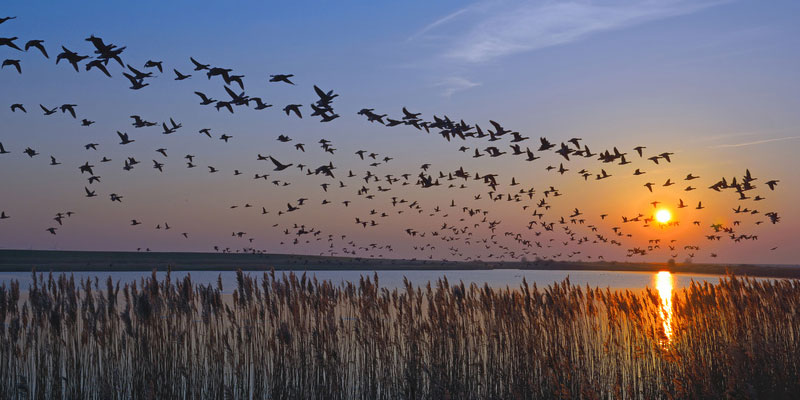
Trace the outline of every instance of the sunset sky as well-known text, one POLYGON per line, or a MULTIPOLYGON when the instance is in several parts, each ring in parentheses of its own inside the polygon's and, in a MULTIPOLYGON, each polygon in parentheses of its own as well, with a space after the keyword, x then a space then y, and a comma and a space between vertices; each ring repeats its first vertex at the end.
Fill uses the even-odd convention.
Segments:
POLYGON ((105 2, 34 4, 25 1, 5 4, 0 16, 17 16, 0 25, 0 37, 15 37, 20 48, 30 39, 43 39, 50 59, 33 49, 25 53, 0 45, 0 59, 21 59, 22 74, 8 66, 0 70, 0 141, 9 153, 0 155, 0 209, 10 217, 0 221, 0 248, 100 250, 213 251, 213 246, 308 254, 337 253, 352 239, 358 246, 390 244, 394 251, 358 251, 357 256, 460 258, 505 254, 504 260, 522 257, 525 248, 506 231, 543 245, 526 249, 546 258, 650 261, 693 258, 698 262, 799 264, 800 140, 800 34, 798 1, 634 1, 240 2, 195 6, 193 2, 138 1, 135 7, 105 2), (484 139, 446 141, 433 130, 428 134, 409 126, 384 127, 356 113, 364 107, 400 120, 404 106, 429 121, 434 114, 492 130, 489 119, 531 138, 520 145, 536 150, 541 136, 558 145, 576 136, 595 153, 616 147, 634 164, 623 166, 542 151, 532 163, 510 153, 509 138, 491 143, 484 139), (133 91, 114 60, 108 66, 113 78, 55 61, 61 45, 86 56, 95 50, 85 39, 93 34, 125 49, 121 56, 126 63, 155 75, 144 89, 133 91), (194 90, 227 101, 219 76, 208 80, 203 71, 194 71, 190 56, 203 63, 228 68, 243 76, 247 94, 275 105, 263 112, 238 106, 233 114, 200 104, 194 90), (534 188, 536 195, 521 202, 489 201, 486 184, 469 179, 466 189, 447 188, 448 181, 429 189, 413 185, 423 163, 430 163, 429 175, 458 170, 498 174, 498 194, 534 188), (332 103, 340 118, 325 124, 308 115, 316 86, 340 94, 332 103), (306 175, 295 167, 275 173, 272 163, 255 159, 258 153, 314 168, 333 161, 337 179, 306 175), (748 196, 766 199, 741 201, 732 189, 719 193, 707 188, 722 178, 741 180, 747 168, 757 180, 748 196), (654 214, 653 200, 670 210, 680 225, 662 227, 622 222, 622 217, 654 214), (551 185, 563 195, 549 200, 545 221, 556 223, 554 233, 529 224, 536 204, 551 185), (130 125, 133 113, 159 123, 173 118, 184 125, 176 134, 162 136, 160 127, 137 129, 130 125), (734 228, 737 235, 757 235, 759 240, 708 240, 712 223, 734 228), (360 180, 368 170, 377 176, 411 174, 408 186, 360 180), (361 149, 394 159, 373 168, 353 153, 361 149), (76 103, 77 120, 61 112, 45 117, 38 104, 52 107, 76 103), (464 215, 462 207, 489 211, 486 221, 501 221, 493 235, 481 217, 464 215), (506 156, 473 158, 474 147, 498 146, 506 156), (89 185, 77 167, 89 161, 102 182, 89 185), (322 231, 318 237, 288 235, 295 223, 322 231), (663 247, 627 259, 627 249, 644 248, 657 238, 663 247), (291 103, 303 104, 303 119, 286 116, 280 109, 291 103), (419 202, 424 212, 392 205, 391 197, 419 202), (271 74, 294 74, 293 85, 267 82, 271 74), (578 208, 585 224, 557 223, 578 208), (645 157, 671 152, 673 162, 656 165, 645 157), (132 171, 122 171, 123 160, 130 155, 142 162, 132 171), (164 73, 142 67, 146 60, 163 60, 164 73), (449 242, 442 224, 466 229, 449 242), (298 211, 278 216, 301 197, 309 199, 298 211), (136 143, 120 146, 117 131, 128 132, 136 143), (52 217, 68 210, 76 213, 61 226, 52 217), (335 155, 321 151, 319 139, 331 140, 335 155), (593 243, 598 233, 623 244, 593 243), (761 212, 755 215, 733 213, 739 205, 761 212), (197 168, 186 169, 185 154, 195 155, 197 168), (363 185, 370 187, 371 200, 355 193, 363 185), (775 225, 763 214, 773 210, 781 216, 775 225), (193 78, 175 82, 173 68, 193 78), (355 223, 355 217, 379 224, 365 228, 355 223), (13 103, 23 103, 28 113, 10 111, 13 103), (565 175, 544 169, 564 163, 565 175), (109 201, 109 192, 124 196, 122 204, 109 201), (98 198, 85 198, 84 186, 97 191, 98 198), (152 168, 153 159, 165 164, 163 174, 152 168), (31 158, 21 152, 28 146, 41 154, 31 158), (637 156, 634 146, 646 146, 644 159, 637 156), (222 133, 234 136, 228 144, 216 139, 222 133), (275 140, 282 133, 294 139, 287 144, 275 140), (91 127, 80 127, 81 118, 97 121, 91 127), (584 167, 592 174, 587 181, 577 173, 584 167), (602 168, 613 177, 595 181, 602 168), (83 149, 86 143, 99 143, 98 151, 83 149), (429 233, 411 238, 405 229, 429 233), (306 152, 295 151, 294 143, 305 143, 306 152), (213 140, 197 132, 210 127, 213 140), (569 242, 563 226, 577 233, 569 242), (772 192, 764 182, 780 180, 772 192), (275 179, 292 184, 284 187, 269 183, 275 179), (678 184, 667 188, 661 186, 668 178, 678 184), (487 250, 483 239, 499 242, 487 250), (50 167, 51 154, 62 164, 50 167), (269 172, 269 181, 252 178, 269 172), (173 230, 154 230, 167 222, 173 230), (167 159, 154 151, 166 147, 167 159), (654 182, 654 194, 642 186, 654 182), (665 248, 674 238, 676 251, 665 248), (206 165, 221 170, 209 175, 206 165), (681 198, 689 207, 676 209, 681 198), (633 177, 636 167, 647 173, 633 177), (701 178, 685 182, 689 173, 701 178), (612 235, 616 226, 626 235, 612 235), (103 155, 114 161, 101 165, 103 155), (319 184, 332 184, 325 193, 319 184), (242 239, 230 235, 246 231, 242 239))

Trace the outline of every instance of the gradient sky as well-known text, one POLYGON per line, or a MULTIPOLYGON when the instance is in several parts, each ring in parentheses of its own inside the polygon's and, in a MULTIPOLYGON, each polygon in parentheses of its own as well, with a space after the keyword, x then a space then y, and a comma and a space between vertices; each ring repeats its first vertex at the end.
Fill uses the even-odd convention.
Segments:
MULTIPOLYGON (((326 240, 293 246, 283 230, 297 222, 337 236, 344 234, 359 244, 392 244, 395 251, 384 256, 456 258, 447 248, 455 246, 464 258, 498 251, 434 238, 409 238, 404 230, 437 231, 444 221, 463 227, 477 221, 460 221, 460 205, 490 210, 489 220, 503 221, 497 231, 499 243, 517 251, 521 248, 502 234, 509 230, 554 247, 538 250, 543 257, 582 251, 575 258, 598 257, 625 260, 626 248, 646 247, 649 239, 676 240, 680 261, 688 256, 683 245, 700 245, 695 261, 797 264, 800 196, 797 153, 800 148, 800 79, 800 28, 796 22, 800 2, 650 0, 646 1, 310 2, 261 2, 213 3, 140 1, 133 7, 112 2, 34 4, 25 1, 5 4, 0 15, 18 16, 0 25, 0 37, 18 36, 17 45, 43 38, 51 59, 0 46, 0 58, 22 59, 22 76, 7 67, 0 71, 0 141, 12 154, 0 155, 0 209, 12 217, 0 222, 0 248, 131 250, 144 246, 159 251, 212 251, 212 246, 239 248, 252 245, 229 235, 233 231, 247 231, 254 247, 268 251, 316 254, 329 250, 326 240), (563 233, 535 235, 526 228, 532 210, 522 211, 520 203, 472 199, 486 187, 470 180, 468 189, 398 187, 369 201, 356 195, 359 180, 347 181, 348 189, 322 193, 322 177, 307 178, 298 171, 272 172, 272 164, 256 161, 256 153, 314 166, 332 161, 338 166, 336 184, 349 168, 360 176, 368 169, 379 175, 418 174, 421 163, 432 163, 431 172, 457 170, 500 173, 503 193, 512 176, 540 194, 552 184, 563 192, 546 219, 553 221, 577 207, 608 237, 614 225, 633 235, 622 246, 561 244, 563 233), (562 176, 543 170, 562 161, 552 152, 531 164, 512 156, 474 159, 456 150, 463 144, 405 127, 385 128, 355 114, 365 107, 400 118, 403 105, 429 119, 435 113, 488 128, 490 118, 532 139, 524 144, 535 148, 541 135, 557 143, 578 136, 595 152, 617 146, 637 165, 622 167, 584 160, 564 164, 572 171, 562 176), (112 80, 95 71, 76 73, 67 63, 53 64, 61 45, 85 55, 94 49, 83 39, 93 34, 126 48, 122 59, 138 68, 148 59, 164 61, 166 71, 143 90, 131 91, 118 65, 110 66, 112 80), (246 92, 276 106, 266 111, 239 108, 234 115, 198 105, 195 89, 219 99, 227 98, 219 81, 192 70, 189 57, 245 75, 246 92), (313 84, 340 94, 333 106, 342 117, 328 124, 286 117, 280 110, 285 104, 314 102, 313 84), (739 202, 734 192, 716 193, 706 188, 722 177, 742 176, 749 167, 764 201, 739 202), (622 224, 621 216, 649 215, 656 199, 675 212, 682 225, 663 229, 622 224), (741 219, 737 233, 759 235, 759 241, 706 241, 710 223, 730 224, 741 219), (185 125, 178 133, 165 137, 158 128, 134 129, 128 117, 131 113, 159 123, 173 117, 185 125), (393 212, 391 196, 420 201, 426 211, 377 219, 368 211, 393 212), (87 129, 65 114, 43 117, 38 105, 78 104, 78 117, 98 121, 87 129), (88 160, 99 168, 98 198, 83 198, 86 179, 76 168, 88 160), (765 217, 734 215, 730 209, 741 205, 780 213, 781 223, 752 225, 765 217), (673 163, 657 166, 632 154, 636 145, 647 146, 648 156, 666 151, 675 153, 673 163), (395 158, 387 165, 372 168, 352 154, 360 148, 395 158), (45 231, 56 212, 76 211, 54 237, 45 231), (585 181, 575 172, 584 167, 596 174, 601 166, 615 177, 601 181, 585 181), (660 184, 669 177, 680 184, 651 194, 641 186, 646 181, 660 184), (269 74, 294 73, 296 86, 267 83, 269 74), (199 136, 198 128, 234 136, 229 144, 199 136), (293 183, 286 188, 251 179, 254 172, 293 183), (276 215, 302 196, 310 203, 294 214, 276 215), (131 155, 143 162, 132 172, 121 171, 122 160, 131 155), (680 197, 692 206, 702 200, 706 210, 674 210, 680 197), (119 147, 115 130, 129 132, 137 143, 119 147), (332 140, 337 155, 324 154, 316 143, 321 138, 332 140), (688 172, 700 176, 693 192, 682 192, 688 172), (172 81, 172 68, 195 75, 185 82, 172 81), (196 154, 198 169, 186 170, 182 156, 196 154), (353 218, 374 219, 381 225, 364 229, 353 218), (151 168, 153 158, 166 163, 164 175, 151 168), (11 103, 24 103, 29 113, 10 112, 11 103), (122 205, 108 201, 111 191, 125 196, 122 205), (30 146, 42 154, 31 159, 20 152, 30 146), (768 179, 781 180, 773 193, 763 185, 768 179), (98 153, 82 149, 89 142, 100 143, 98 153), (307 153, 296 152, 290 144, 305 142, 307 153), (289 145, 274 140, 281 133, 294 139, 289 145), (174 228, 166 232, 152 229, 166 221, 174 228), (223 172, 209 176, 205 165, 216 166, 223 172), (51 154, 64 164, 54 167, 47 165, 51 154), (648 172, 640 178, 629 174, 636 167, 648 172), (115 161, 101 166, 97 161, 104 155, 115 161), (166 161, 153 150, 168 148, 166 161), (429 242, 436 250, 414 251, 429 242), (140 227, 129 227, 131 218, 144 222, 140 227), (254 209, 229 209, 249 202, 254 209), (323 197, 335 204, 318 206, 323 197), (444 210, 430 217, 435 205, 444 210), (262 218, 262 205, 272 213, 262 218), (339 202, 354 200, 347 209, 339 202), (233 168, 245 173, 233 178, 233 168)), ((674 252, 663 249, 633 260, 664 261, 674 252)), ((488 238, 491 233, 484 227, 474 229, 475 239, 488 238)), ((576 227, 580 237, 594 235, 584 227, 576 227)))

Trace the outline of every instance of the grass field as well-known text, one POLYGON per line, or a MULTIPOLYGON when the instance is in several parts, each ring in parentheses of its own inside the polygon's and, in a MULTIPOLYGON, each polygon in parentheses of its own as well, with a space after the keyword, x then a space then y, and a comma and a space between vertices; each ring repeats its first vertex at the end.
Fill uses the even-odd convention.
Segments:
POLYGON ((265 273, 260 279, 238 272, 236 292, 227 297, 214 285, 195 285, 189 277, 173 283, 168 273, 160 282, 155 276, 130 284, 92 279, 77 281, 66 275, 35 275, 26 301, 21 301, 19 283, 0 284, 0 398, 100 398, 104 399, 197 398, 300 398, 307 399, 482 398, 512 399, 517 398, 794 398, 800 391, 800 282, 793 280, 753 280, 727 276, 715 285, 697 283, 665 300, 655 290, 632 292, 572 286, 568 281, 546 287, 524 284, 515 289, 497 289, 439 281, 419 288, 410 285, 390 291, 380 287, 377 277, 337 286, 293 274, 265 273))

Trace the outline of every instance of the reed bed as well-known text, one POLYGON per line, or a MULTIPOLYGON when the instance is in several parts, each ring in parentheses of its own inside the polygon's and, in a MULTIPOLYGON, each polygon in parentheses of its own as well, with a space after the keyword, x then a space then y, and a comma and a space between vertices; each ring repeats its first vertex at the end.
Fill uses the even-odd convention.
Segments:
POLYGON ((403 289, 380 288, 377 276, 339 285, 293 274, 264 273, 261 279, 237 272, 238 287, 232 295, 223 294, 221 281, 216 285, 195 285, 189 276, 179 281, 153 276, 130 284, 92 279, 77 281, 70 275, 46 276, 35 273, 25 301, 17 281, 0 287, 0 398, 71 399, 411 399, 646 398, 794 398, 800 391, 800 282, 789 280, 759 281, 728 276, 713 284, 694 284, 672 296, 672 337, 667 337, 661 315, 661 300, 655 291, 616 291, 570 285, 569 280, 543 288, 523 282, 519 288, 501 289, 449 283, 446 279, 418 288, 407 281, 403 289))

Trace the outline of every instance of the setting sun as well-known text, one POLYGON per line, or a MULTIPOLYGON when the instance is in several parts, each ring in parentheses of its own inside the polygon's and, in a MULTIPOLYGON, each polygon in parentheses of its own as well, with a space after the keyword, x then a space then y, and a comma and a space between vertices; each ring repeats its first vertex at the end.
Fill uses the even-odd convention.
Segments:
POLYGON ((655 214, 655 218, 659 223, 664 224, 665 224, 671 220, 671 212, 665 209, 661 209, 655 214))

